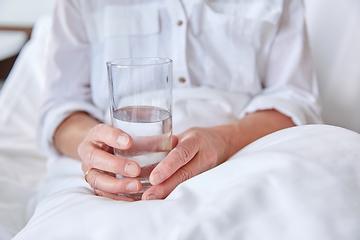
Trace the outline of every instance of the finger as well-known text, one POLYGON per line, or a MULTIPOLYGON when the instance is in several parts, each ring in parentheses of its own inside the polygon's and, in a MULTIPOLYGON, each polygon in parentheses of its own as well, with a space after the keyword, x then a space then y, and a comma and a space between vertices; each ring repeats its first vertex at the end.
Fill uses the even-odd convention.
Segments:
POLYGON ((87 166, 87 168, 94 168, 108 172, 110 172, 121 175, 129 177, 135 177, 139 175, 141 171, 139 164, 132 160, 111 154, 100 149, 92 145, 88 145, 84 147, 79 152, 79 156, 81 157, 83 164, 87 166))
POLYGON ((183 166, 187 164, 196 155, 199 150, 200 144, 195 140, 196 138, 189 136, 189 137, 182 139, 178 144, 168 155, 164 160, 160 162, 152 172, 150 176, 150 181, 152 185, 156 185, 161 183, 172 175, 183 166))
POLYGON ((135 200, 122 195, 115 194, 111 193, 107 193, 99 190, 94 189, 95 194, 99 196, 109 198, 114 200, 123 201, 134 202, 135 200))
POLYGON ((142 200, 148 200, 163 199, 167 197, 178 185, 187 180, 201 173, 196 171, 200 168, 196 168, 195 163, 196 165, 195 161, 191 161, 189 164, 181 168, 174 174, 159 185, 155 185, 153 186, 143 193, 142 198, 142 200))
POLYGON ((114 175, 106 173, 106 172, 95 169, 91 170, 86 177, 86 180, 90 186, 94 189, 101 191, 105 193, 118 194, 118 193, 127 194, 132 194, 137 193, 141 190, 142 186, 139 180, 131 178, 115 178, 114 175))
POLYGON ((99 124, 97 125, 91 129, 88 135, 90 141, 97 145, 103 143, 114 148, 121 149, 126 149, 130 148, 132 144, 132 140, 130 136, 121 130, 119 129, 106 124, 99 124))

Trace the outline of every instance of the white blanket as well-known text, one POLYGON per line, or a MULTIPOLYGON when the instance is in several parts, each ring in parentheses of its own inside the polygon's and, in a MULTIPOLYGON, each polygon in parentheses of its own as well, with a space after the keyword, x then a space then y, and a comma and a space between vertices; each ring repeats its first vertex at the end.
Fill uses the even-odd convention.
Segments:
POLYGON ((235 155, 232 159, 216 168, 191 179, 178 186, 166 200, 142 201, 133 203, 119 202, 96 196, 85 182, 78 161, 68 158, 63 158, 51 164, 51 180, 42 193, 41 200, 33 217, 25 228, 13 239, 177 239, 287 239, 360 239, 360 172, 360 135, 341 128, 322 125, 314 125, 293 128, 274 133, 251 144, 235 155))

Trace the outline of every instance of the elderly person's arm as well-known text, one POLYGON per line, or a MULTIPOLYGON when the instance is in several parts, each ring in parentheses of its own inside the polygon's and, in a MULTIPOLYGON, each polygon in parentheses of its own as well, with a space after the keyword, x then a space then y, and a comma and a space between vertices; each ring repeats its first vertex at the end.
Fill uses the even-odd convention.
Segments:
MULTIPOLYGON (((153 186, 143 194, 143 199, 161 199, 166 197, 177 185, 186 180, 219 165, 227 160, 234 154, 245 146, 263 136, 281 129, 295 125, 290 118, 274 110, 266 110, 249 114, 242 119, 229 124, 208 128, 193 128, 179 135, 175 141, 176 146, 169 154, 152 172, 150 179, 153 186)), ((109 150, 113 148, 124 149, 130 148, 132 143, 131 138, 120 130, 104 124, 99 124, 98 120, 83 112, 76 112, 66 119, 55 132, 54 143, 57 150, 63 154, 82 160, 82 168, 84 173, 90 169, 95 168, 87 175, 87 180, 94 189, 96 194, 118 200, 132 200, 117 194, 121 193, 126 194, 136 193, 141 190, 141 184, 138 180, 130 178, 115 179, 114 174, 118 174, 130 177, 136 177, 140 172, 140 166, 134 161, 113 155, 109 150)))

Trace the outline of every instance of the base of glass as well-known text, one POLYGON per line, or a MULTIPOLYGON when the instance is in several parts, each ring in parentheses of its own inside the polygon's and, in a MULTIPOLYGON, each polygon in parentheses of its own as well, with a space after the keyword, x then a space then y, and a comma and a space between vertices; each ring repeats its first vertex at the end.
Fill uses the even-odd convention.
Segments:
MULTIPOLYGON (((157 165, 159 163, 156 163, 149 165, 141 168, 141 172, 138 177, 132 179, 138 179, 142 185, 142 188, 140 192, 135 194, 119 194, 119 195, 127 197, 133 199, 137 201, 142 199, 142 196, 144 192, 152 186, 150 182, 149 181, 149 177, 152 171, 157 165)), ((124 177, 120 175, 116 175, 117 178, 122 178, 124 177)))
POLYGON ((152 186, 149 181, 145 182, 141 181, 142 185, 142 188, 140 192, 135 194, 118 194, 129 198, 130 198, 136 201, 142 200, 142 196, 144 192, 152 186))

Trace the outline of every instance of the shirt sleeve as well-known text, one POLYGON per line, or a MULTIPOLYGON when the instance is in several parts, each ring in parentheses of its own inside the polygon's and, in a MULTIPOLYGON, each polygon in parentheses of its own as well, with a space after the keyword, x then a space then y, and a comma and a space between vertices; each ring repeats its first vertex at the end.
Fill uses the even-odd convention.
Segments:
POLYGON ((249 113, 255 112, 259 110, 275 109, 285 115, 291 117, 294 123, 298 125, 321 123, 321 110, 316 76, 314 72, 306 30, 304 12, 304 6, 302 0, 285 0, 283 7, 283 12, 279 22, 277 34, 272 45, 266 68, 263 72, 264 78, 262 79, 263 89, 260 94, 256 95, 242 112, 240 118, 249 113))
POLYGON ((93 104, 92 99, 90 85, 90 47, 85 28, 83 24, 80 5, 76 0, 57 0, 53 17, 52 28, 47 49, 45 69, 46 84, 45 93, 42 106, 40 110, 40 119, 38 129, 38 142, 42 151, 48 154, 58 154, 54 146, 53 140, 53 136, 57 128, 68 116, 77 111, 84 111, 101 121, 104 114, 93 104))

